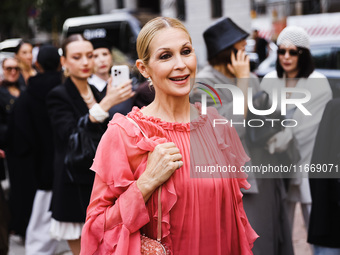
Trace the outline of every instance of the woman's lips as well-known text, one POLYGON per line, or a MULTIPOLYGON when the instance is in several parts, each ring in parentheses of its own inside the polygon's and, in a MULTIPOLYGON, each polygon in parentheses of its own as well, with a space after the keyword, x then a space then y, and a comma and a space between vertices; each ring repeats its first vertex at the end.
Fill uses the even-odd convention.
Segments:
POLYGON ((185 75, 183 76, 172 77, 168 79, 172 80, 171 81, 179 85, 181 85, 186 84, 190 76, 191 75, 185 75))

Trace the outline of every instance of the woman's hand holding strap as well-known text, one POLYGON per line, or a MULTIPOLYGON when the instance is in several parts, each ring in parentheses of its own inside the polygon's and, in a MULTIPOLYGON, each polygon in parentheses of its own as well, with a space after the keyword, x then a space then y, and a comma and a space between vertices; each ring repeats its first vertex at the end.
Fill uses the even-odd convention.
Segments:
POLYGON ((137 186, 141 192, 143 196, 145 202, 148 200, 156 188, 166 182, 177 169, 183 166, 182 157, 179 150, 174 143, 168 142, 156 146, 153 152, 149 152, 146 168, 144 172, 137 181, 137 186))

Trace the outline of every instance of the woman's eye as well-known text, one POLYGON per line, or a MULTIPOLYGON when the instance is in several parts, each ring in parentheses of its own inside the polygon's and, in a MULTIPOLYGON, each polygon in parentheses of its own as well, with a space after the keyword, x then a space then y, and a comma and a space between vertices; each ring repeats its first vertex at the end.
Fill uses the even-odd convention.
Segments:
POLYGON ((91 59, 93 58, 93 54, 91 54, 87 56, 90 60, 91 59))
POLYGON ((169 54, 164 54, 160 56, 160 59, 164 60, 169 58, 172 56, 169 54))
POLYGON ((191 49, 186 49, 182 51, 182 54, 185 55, 189 55, 191 53, 191 49))
POLYGON ((76 60, 79 60, 80 58, 80 56, 73 56, 72 58, 76 60))

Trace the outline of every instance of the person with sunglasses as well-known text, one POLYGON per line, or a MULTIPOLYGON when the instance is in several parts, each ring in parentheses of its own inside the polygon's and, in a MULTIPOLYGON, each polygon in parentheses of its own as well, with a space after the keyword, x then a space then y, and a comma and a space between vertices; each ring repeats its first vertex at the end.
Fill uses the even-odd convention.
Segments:
MULTIPOLYGON (((307 169, 311 161, 312 152, 318 127, 326 104, 331 99, 332 95, 331 89, 328 81, 325 76, 315 71, 312 57, 310 51, 310 45, 309 36, 303 28, 295 26, 287 26, 279 35, 277 41, 278 49, 277 53, 276 70, 267 74, 262 81, 261 88, 267 92, 273 102, 273 88, 278 89, 278 108, 281 108, 280 99, 284 93, 283 97, 293 102, 305 97, 307 99, 302 105, 312 115, 308 115, 293 103, 287 104, 286 109, 286 119, 292 119, 293 122, 269 139, 267 143, 267 148, 270 154, 281 155, 285 153, 289 155, 288 162, 292 163, 298 171, 307 169), (308 94, 310 94, 310 99, 308 99, 308 94)), ((312 201, 311 199, 309 183, 307 178, 302 178, 303 174, 299 176, 293 176, 286 182, 288 213, 291 229, 293 226, 295 207, 296 203, 300 201, 306 229, 308 225, 312 201)))
MULTIPOLYGON (((5 162, 7 154, 3 151, 7 144, 7 136, 10 116, 13 110, 14 103, 15 103, 22 91, 19 85, 18 79, 19 81, 20 70, 18 60, 14 58, 8 58, 3 60, 2 64, 3 74, 3 79, 0 85, 0 153, 1 151, 0 160, 0 180, 6 179, 5 166, 5 162)), ((9 219, 9 212, 7 202, 4 197, 4 193, 0 184, 0 250, 0 254, 7 254, 8 248, 8 241, 9 219)))
POLYGON ((0 145, 2 146, 4 143, 6 135, 8 120, 9 115, 13 108, 15 102, 20 95, 22 91, 20 87, 18 82, 20 74, 20 70, 18 60, 14 58, 8 58, 2 61, 2 66, 4 79, 1 83, 0 90, 0 131, 0 145))

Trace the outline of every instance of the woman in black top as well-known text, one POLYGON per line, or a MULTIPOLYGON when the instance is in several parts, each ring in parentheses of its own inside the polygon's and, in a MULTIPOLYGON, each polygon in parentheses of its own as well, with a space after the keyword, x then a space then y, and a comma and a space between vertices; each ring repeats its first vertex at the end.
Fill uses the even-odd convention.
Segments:
MULTIPOLYGON (((15 58, 8 58, 2 61, 2 66, 4 79, 1 83, 0 90, 0 181, 6 178, 5 171, 5 154, 3 150, 6 146, 8 142, 8 132, 9 119, 15 102, 19 96, 21 92, 18 81, 20 73, 18 62, 15 58)), ((1 184, 0 185, 0 254, 7 254, 8 248, 8 220, 9 222, 8 213, 8 208, 7 203, 4 196, 1 184)), ((16 221, 17 227, 11 227, 16 233, 20 232, 21 227, 23 227, 20 223, 20 221, 16 221)), ((20 194, 20 192, 16 192, 16 186, 12 184, 11 194, 20 194)), ((7 161, 8 159, 8 152, 6 147, 7 161)), ((13 220, 16 219, 14 214, 12 217, 13 220)), ((20 234, 24 235, 23 230, 20 234)))
POLYGON ((62 46, 63 54, 61 62, 68 77, 64 83, 51 91, 47 99, 48 108, 54 133, 55 151, 53 196, 51 205, 52 217, 51 233, 57 239, 67 240, 74 255, 80 253, 80 238, 82 227, 85 221, 86 210, 90 197, 95 173, 89 170, 94 155, 94 151, 102 135, 106 129, 109 115, 108 110, 113 106, 133 96, 131 81, 124 83, 117 87, 112 87, 110 79, 105 97, 101 98, 100 93, 92 86, 88 85, 87 80, 91 74, 94 66, 93 55, 93 45, 79 34, 75 34, 66 39, 62 46))

